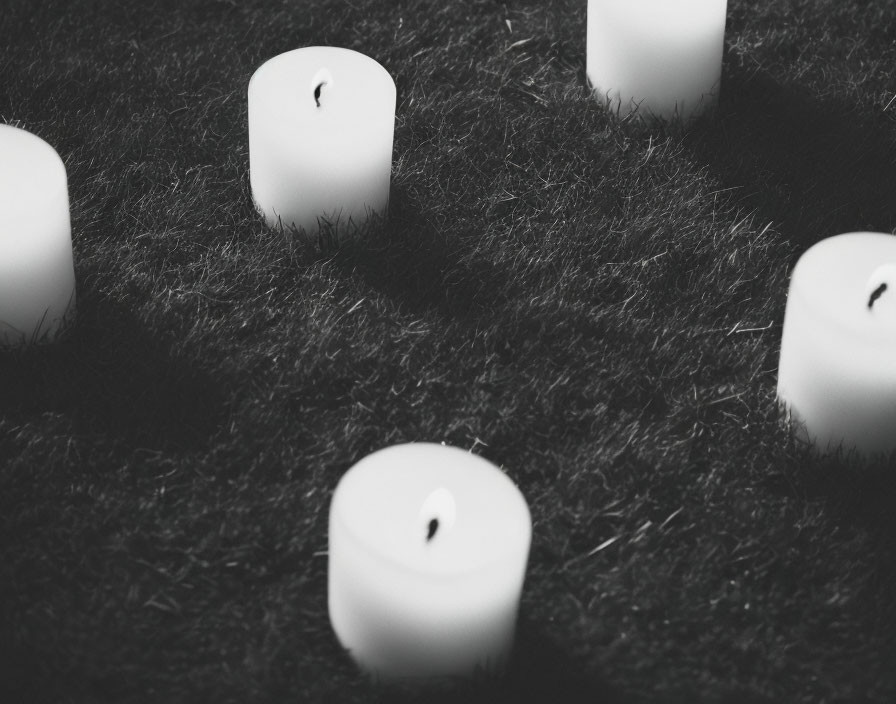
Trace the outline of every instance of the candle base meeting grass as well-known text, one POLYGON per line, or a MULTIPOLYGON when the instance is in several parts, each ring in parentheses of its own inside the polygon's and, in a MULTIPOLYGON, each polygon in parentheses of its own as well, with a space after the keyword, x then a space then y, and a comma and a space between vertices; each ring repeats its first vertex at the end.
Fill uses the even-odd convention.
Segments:
MULTIPOLYGON (((896 701, 896 480, 891 457, 861 463, 846 452, 809 450, 779 421, 777 383, 788 289, 796 263, 812 245, 845 232, 896 232, 896 146, 891 3, 833 0, 728 2, 717 114, 684 130, 612 118, 594 98, 587 79, 586 2, 283 0, 4 1, 0 13, 0 119, 40 136, 63 159, 68 181, 78 319, 67 338, 0 358, 0 703, 333 702, 795 703, 896 701), (444 442, 504 470, 527 500, 532 536, 512 653, 502 676, 424 685, 372 681, 343 650, 328 611, 329 508, 341 476, 381 447, 444 442), (372 234, 335 245, 269 227, 252 204, 248 83, 265 61, 301 47, 345 47, 376 60, 395 81, 396 103, 388 211, 372 234)), ((422 549, 433 517, 440 521, 429 547, 448 536, 449 504, 436 497, 434 515, 411 517, 422 549)), ((295 85, 315 108, 310 76, 295 85)), ((889 288, 873 303, 873 315, 887 311, 889 288)))
POLYGON ((670 120, 685 124, 716 107, 720 89, 727 0, 589 0, 587 11, 587 52, 586 71, 596 99, 612 113, 624 118, 633 113, 647 122, 670 120))

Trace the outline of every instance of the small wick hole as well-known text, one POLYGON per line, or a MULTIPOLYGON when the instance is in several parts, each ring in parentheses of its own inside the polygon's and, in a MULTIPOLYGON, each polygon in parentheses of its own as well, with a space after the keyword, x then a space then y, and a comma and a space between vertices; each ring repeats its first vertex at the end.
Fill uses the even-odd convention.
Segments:
POLYGON ((868 308, 871 309, 878 298, 886 291, 888 287, 886 283, 881 283, 871 294, 869 298, 868 304, 868 308))
POLYGON ((428 543, 432 540, 436 533, 439 527, 439 523, 438 519, 434 518, 429 521, 428 526, 428 532, 426 540, 428 543))
POLYGON ((319 109, 320 106, 320 98, 322 89, 325 84, 326 86, 326 80, 316 85, 314 92, 314 96, 316 104, 319 109))

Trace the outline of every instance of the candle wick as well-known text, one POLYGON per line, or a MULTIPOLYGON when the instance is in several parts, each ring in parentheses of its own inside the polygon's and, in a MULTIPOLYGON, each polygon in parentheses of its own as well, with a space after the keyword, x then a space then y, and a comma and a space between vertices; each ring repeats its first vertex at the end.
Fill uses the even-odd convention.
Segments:
POLYGON ((429 521, 428 528, 428 532, 426 540, 429 543, 433 538, 438 529, 439 524, 438 519, 434 518, 429 521))
POLYGON ((318 108, 320 107, 320 98, 322 89, 325 84, 326 86, 326 81, 322 81, 315 87, 314 94, 315 101, 318 108))
POLYGON ((886 291, 888 287, 886 283, 881 283, 871 294, 868 303, 868 308, 871 309, 876 300, 886 291))

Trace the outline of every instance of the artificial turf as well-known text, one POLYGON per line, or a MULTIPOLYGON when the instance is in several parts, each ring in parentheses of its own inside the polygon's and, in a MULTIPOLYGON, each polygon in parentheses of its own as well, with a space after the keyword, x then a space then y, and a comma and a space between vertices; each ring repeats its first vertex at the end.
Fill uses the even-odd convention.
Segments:
POLYGON ((789 271, 804 249, 828 235, 857 230, 896 232, 896 4, 891 0, 730 0, 718 112, 686 128, 613 119, 589 94, 584 72, 586 3, 398 0, 5 0, 0 12, 0 119, 38 134, 57 149, 68 170, 78 297, 77 325, 62 343, 0 356, 0 702, 333 702, 406 701, 797 702, 896 701, 896 489, 892 458, 867 464, 845 452, 821 456, 792 440, 776 405, 777 360, 789 271), (515 660, 503 679, 419 687, 370 683, 341 651, 329 625, 326 600, 327 511, 341 473, 371 451, 406 440, 445 442, 480 454, 505 469, 526 496, 533 516, 533 542, 523 596, 515 660), (333 245, 270 230, 253 209, 249 190, 246 89, 252 71, 275 54, 306 45, 340 45, 374 57, 393 75, 398 93, 390 212, 365 238, 333 245))

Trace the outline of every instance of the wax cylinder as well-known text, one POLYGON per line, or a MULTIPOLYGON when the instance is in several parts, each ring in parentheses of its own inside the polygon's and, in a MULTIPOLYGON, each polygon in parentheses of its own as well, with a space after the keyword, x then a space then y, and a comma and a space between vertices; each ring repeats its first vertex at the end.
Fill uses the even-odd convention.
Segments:
POLYGON ((40 138, 22 129, 0 124, 0 347, 16 347, 54 340, 64 331, 74 316, 75 287, 67 179, 64 164, 53 148, 40 138))
POLYGON ((846 449, 854 447, 863 453, 888 452, 896 448, 896 237, 887 234, 860 232, 834 236, 815 244, 800 257, 792 273, 785 313, 780 354, 777 393, 782 404, 789 411, 799 436, 826 450, 842 445, 846 449))
POLYGON ((323 231, 338 237, 364 229, 373 213, 384 217, 388 206, 396 101, 396 86, 387 71, 373 59, 349 49, 315 46, 290 51, 268 60, 253 75, 248 86, 248 116, 251 189, 256 206, 271 226, 298 229, 315 238, 323 231))
POLYGON ((493 673, 503 668, 511 651, 531 536, 531 518, 524 497, 508 477, 488 461, 460 449, 435 444, 417 443, 387 447, 359 461, 341 479, 331 501, 329 531, 329 615, 337 638, 360 666, 379 679, 469 676, 480 670, 493 673))
POLYGON ((634 111, 648 119, 679 119, 686 121, 717 105, 721 70, 727 0, 589 0, 587 15, 587 74, 597 100, 622 117, 634 111))

